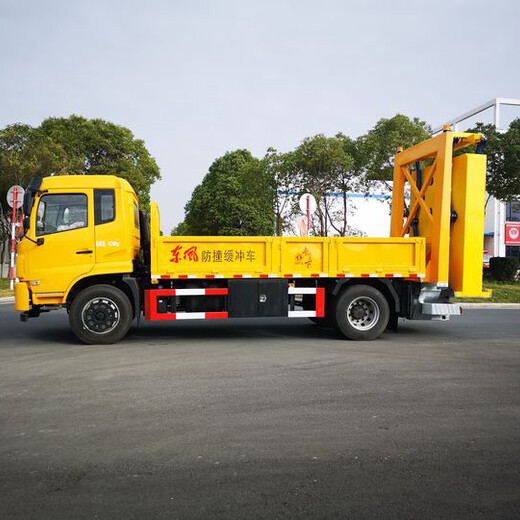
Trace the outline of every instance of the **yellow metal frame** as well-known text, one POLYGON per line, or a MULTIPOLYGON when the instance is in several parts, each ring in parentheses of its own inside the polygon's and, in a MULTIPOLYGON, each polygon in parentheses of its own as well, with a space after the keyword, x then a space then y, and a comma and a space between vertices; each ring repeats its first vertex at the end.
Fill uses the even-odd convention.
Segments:
POLYGON ((391 231, 391 237, 413 236, 413 223, 416 218, 428 229, 429 233, 418 233, 426 238, 426 276, 425 281, 448 285, 450 265, 450 235, 453 155, 458 151, 481 142, 483 137, 479 134, 452 132, 445 132, 395 155, 394 168, 391 231), (409 213, 405 221, 405 200, 407 182, 411 193, 409 213), (427 163, 422 171, 423 176, 420 187, 417 181, 417 163, 427 163))

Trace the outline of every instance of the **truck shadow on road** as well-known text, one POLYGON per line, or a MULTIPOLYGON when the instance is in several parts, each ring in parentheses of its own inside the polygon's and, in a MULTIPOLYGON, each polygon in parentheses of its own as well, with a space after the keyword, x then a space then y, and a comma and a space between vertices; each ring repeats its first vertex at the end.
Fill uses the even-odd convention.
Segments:
MULTIPOLYGON (((317 325, 306 319, 260 318, 251 319, 243 318, 226 320, 149 322, 142 320, 138 323, 134 322, 127 335, 119 344, 150 344, 179 341, 186 343, 205 341, 219 342, 237 340, 257 342, 277 340, 282 341, 301 340, 305 342, 316 342, 345 341, 334 329, 317 325)), ((379 340, 395 344, 427 340, 431 342, 461 340, 508 339, 517 338, 520 326, 512 310, 503 315, 504 326, 490 325, 497 315, 476 314, 470 321, 466 317, 446 323, 424 322, 400 322, 398 332, 387 330, 379 340)), ((38 320, 20 323, 15 312, 7 314, 1 324, 0 347, 14 346, 19 347, 42 344, 82 345, 72 332, 68 324, 67 315, 62 311, 43 316, 38 320)))
MULTIPOLYGON (((191 321, 181 322, 149 323, 142 320, 138 323, 134 322, 127 335, 119 344, 143 343, 147 344, 167 341, 198 342, 206 340, 216 342, 241 339, 257 342, 276 340, 335 341, 345 341, 333 328, 319 326, 306 319, 281 319, 233 319, 222 321, 209 321, 199 322, 191 321)), ((2 331, 2 346, 12 345, 18 347, 41 344, 83 345, 72 332, 65 316, 61 312, 54 315, 45 316, 36 321, 25 323, 13 320, 2 331)), ((388 339, 400 336, 392 331, 386 331, 383 337, 388 339)), ((401 330, 407 335, 416 331, 401 330)))
MULTIPOLYGON (((238 319, 219 322, 212 322, 208 321, 197 324, 193 322, 161 323, 142 323, 138 326, 133 327, 124 341, 140 341, 148 342, 169 341, 199 342, 205 340, 216 342, 240 339, 245 340, 250 340, 255 343, 274 340, 283 341, 302 340, 306 342, 337 341, 346 341, 344 337, 337 333, 333 328, 319 326, 305 319, 289 320, 283 319, 238 319)), ((381 338, 392 341, 399 341, 399 337, 402 331, 407 337, 420 332, 417 327, 407 331, 401 327, 398 333, 388 329, 381 338)))

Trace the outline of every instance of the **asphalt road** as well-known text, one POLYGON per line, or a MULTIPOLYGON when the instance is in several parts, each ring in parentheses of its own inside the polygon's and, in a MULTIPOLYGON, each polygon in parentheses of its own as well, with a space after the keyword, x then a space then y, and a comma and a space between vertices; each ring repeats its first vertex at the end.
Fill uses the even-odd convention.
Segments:
POLYGON ((65 312, 51 313, 23 325, 8 305, 0 305, 0 518, 363 518, 518 518, 520 514, 520 310, 470 310, 448 323, 409 322, 372 343, 347 342, 305 320, 242 320, 143 324, 117 346, 80 346, 69 330, 65 312))

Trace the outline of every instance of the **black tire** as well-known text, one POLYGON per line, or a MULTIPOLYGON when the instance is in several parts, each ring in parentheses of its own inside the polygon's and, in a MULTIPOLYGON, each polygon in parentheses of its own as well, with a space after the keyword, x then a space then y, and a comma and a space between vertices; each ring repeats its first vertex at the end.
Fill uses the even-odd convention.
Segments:
POLYGON ((334 306, 333 315, 334 325, 337 331, 349 340, 371 340, 376 338, 382 334, 386 328, 389 320, 390 314, 389 304, 384 295, 378 290, 368 285, 356 284, 347 287, 336 299, 334 306))
POLYGON ((69 321, 72 329, 79 340, 87 344, 112 344, 122 339, 127 333, 133 319, 132 305, 124 292, 112 285, 100 284, 86 288, 75 297, 70 306, 69 321))

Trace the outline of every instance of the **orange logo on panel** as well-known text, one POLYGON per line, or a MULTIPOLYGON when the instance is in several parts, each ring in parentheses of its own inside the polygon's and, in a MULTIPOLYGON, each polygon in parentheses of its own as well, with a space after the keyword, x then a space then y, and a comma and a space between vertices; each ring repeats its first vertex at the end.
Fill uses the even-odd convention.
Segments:
POLYGON ((295 263, 299 265, 305 265, 310 268, 312 261, 312 255, 310 251, 309 251, 307 247, 305 247, 305 249, 301 252, 295 255, 295 263))

